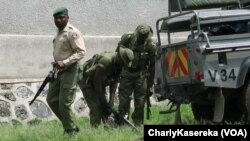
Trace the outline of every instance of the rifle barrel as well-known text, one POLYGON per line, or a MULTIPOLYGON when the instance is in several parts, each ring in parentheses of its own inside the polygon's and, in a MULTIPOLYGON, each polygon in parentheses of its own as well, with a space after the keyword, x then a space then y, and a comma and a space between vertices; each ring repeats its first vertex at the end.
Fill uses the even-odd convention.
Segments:
POLYGON ((40 87, 34 97, 29 104, 29 105, 33 104, 33 103, 40 94, 46 85, 50 80, 50 76, 48 75, 45 79, 40 87))
POLYGON ((132 127, 134 127, 132 128, 136 130, 139 131, 136 127, 135 125, 134 125, 128 120, 122 116, 116 111, 112 108, 110 107, 111 108, 111 112, 116 116, 117 116, 122 119, 124 119, 122 120, 126 122, 125 123, 132 127))

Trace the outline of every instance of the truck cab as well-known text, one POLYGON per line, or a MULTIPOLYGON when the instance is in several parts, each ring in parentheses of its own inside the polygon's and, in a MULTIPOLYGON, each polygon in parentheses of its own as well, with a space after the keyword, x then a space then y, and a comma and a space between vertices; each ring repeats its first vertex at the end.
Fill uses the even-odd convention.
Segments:
POLYGON ((204 119, 216 122, 231 121, 238 121, 244 116, 246 121, 250 121, 250 60, 250 11, 246 9, 248 1, 230 0, 218 0, 214 1, 194 0, 169 0, 169 16, 158 19, 156 25, 158 44, 158 57, 156 63, 155 88, 155 93, 167 99, 175 105, 190 103, 195 119, 199 120, 204 119), (177 38, 182 36, 185 38, 177 38), (176 14, 172 15, 173 11, 176 14))

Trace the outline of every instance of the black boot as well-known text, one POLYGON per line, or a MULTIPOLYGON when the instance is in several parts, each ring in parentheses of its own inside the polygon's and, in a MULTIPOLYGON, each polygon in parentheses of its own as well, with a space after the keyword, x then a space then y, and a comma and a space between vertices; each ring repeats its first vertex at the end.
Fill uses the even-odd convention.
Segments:
POLYGON ((71 129, 66 129, 64 130, 64 134, 66 134, 70 136, 73 136, 77 134, 80 130, 77 126, 71 129))

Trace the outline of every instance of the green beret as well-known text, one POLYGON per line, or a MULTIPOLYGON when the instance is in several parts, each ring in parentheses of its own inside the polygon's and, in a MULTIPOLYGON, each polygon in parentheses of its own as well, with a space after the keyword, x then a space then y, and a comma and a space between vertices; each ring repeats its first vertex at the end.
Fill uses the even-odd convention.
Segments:
POLYGON ((64 7, 60 7, 56 9, 55 9, 53 13, 53 16, 55 16, 59 14, 64 14, 68 15, 68 9, 64 7))
POLYGON ((119 54, 121 57, 124 63, 129 67, 131 67, 133 59, 134 59, 134 54, 132 50, 128 48, 126 48, 120 47, 119 50, 119 54))

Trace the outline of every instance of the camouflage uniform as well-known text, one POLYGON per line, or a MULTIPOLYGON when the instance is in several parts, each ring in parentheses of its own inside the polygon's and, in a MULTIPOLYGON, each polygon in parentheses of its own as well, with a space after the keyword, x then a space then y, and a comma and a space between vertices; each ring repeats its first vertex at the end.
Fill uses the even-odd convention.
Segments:
POLYGON ((56 36, 53 41, 54 48, 53 55, 55 61, 63 61, 64 65, 65 65, 64 69, 60 70, 59 71, 55 80, 49 84, 49 88, 47 97, 47 101, 50 107, 54 113, 61 121, 66 132, 71 131, 76 129, 76 126, 73 121, 70 112, 71 111, 70 107, 74 100, 77 84, 78 77, 78 73, 82 64, 83 64, 82 59, 85 54, 85 47, 82 35, 79 30, 74 27, 68 23, 62 31, 58 32, 56 36))
POLYGON ((145 97, 147 92, 148 88, 152 87, 154 74, 154 69, 156 53, 156 47, 155 43, 151 39, 153 32, 151 28, 147 25, 139 25, 136 29, 134 33, 128 33, 123 35, 120 42, 119 42, 117 50, 121 48, 129 48, 133 50, 135 58, 132 63, 131 67, 124 67, 122 71, 120 84, 119 91, 119 111, 123 116, 129 111, 131 96, 133 92, 134 104, 135 109, 132 115, 133 122, 137 125, 143 124, 144 114, 145 97))
MULTIPOLYGON (((106 52, 99 54, 96 55, 91 59, 85 62, 83 66, 83 71, 82 78, 78 83, 83 93, 85 99, 87 103, 90 110, 90 122, 93 127, 97 127, 101 122, 101 119, 105 120, 105 119, 110 115, 106 113, 106 103, 107 105, 105 94, 105 90, 106 86, 110 86, 110 96, 114 96, 117 85, 117 83, 119 79, 122 66, 119 62, 118 59, 119 54, 121 54, 121 58, 125 64, 129 64, 130 60, 134 59, 133 58, 132 52, 130 49, 130 53, 131 53, 129 57, 127 56, 128 52, 124 51, 127 53, 122 52, 118 53, 114 52, 106 52), (96 76, 97 74, 98 69, 105 73, 104 74, 100 76, 96 76), (125 59, 127 58, 128 60, 125 59), (104 102, 102 101, 105 100, 104 102)), ((114 99, 110 99, 110 103, 112 103, 114 99)))

